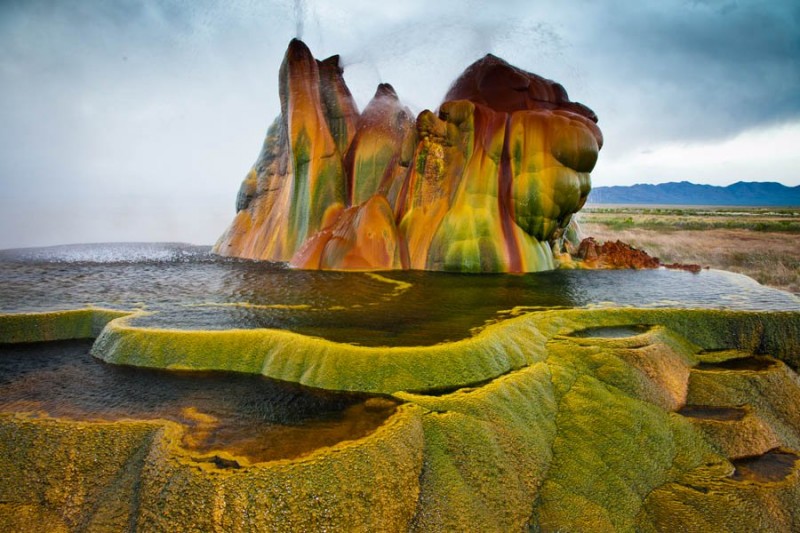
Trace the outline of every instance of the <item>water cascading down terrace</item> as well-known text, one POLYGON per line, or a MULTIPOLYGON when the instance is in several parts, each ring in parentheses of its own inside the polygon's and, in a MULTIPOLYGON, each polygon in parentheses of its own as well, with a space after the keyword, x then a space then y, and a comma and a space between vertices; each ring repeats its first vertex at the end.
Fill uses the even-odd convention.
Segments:
POLYGON ((557 247, 573 214, 584 205, 590 190, 590 175, 603 142, 596 115, 584 105, 570 101, 562 85, 512 66, 491 54, 470 65, 452 85, 437 113, 425 110, 414 119, 390 85, 382 84, 361 114, 344 81, 338 55, 318 62, 300 40, 291 41, 280 71, 281 114, 269 129, 261 154, 243 182, 237 198, 237 216, 214 248, 219 255, 286 262, 303 269, 376 270, 416 269, 467 272, 532 272, 554 269, 553 246, 557 247))

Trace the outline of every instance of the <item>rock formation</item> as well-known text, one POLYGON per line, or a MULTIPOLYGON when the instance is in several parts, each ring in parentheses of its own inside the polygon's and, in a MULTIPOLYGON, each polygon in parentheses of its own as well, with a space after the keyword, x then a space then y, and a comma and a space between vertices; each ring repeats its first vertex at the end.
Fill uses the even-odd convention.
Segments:
POLYGON ((661 265, 659 259, 618 240, 614 242, 609 241, 599 244, 591 236, 581 241, 575 256, 582 261, 584 266, 588 268, 607 269, 622 269, 631 268, 636 269, 657 268, 661 265))
POLYGON ((621 241, 599 243, 592 237, 587 237, 580 242, 576 249, 571 243, 566 242, 567 256, 564 260, 567 265, 576 260, 580 262, 580 268, 599 269, 653 269, 661 267, 676 270, 682 270, 694 273, 700 272, 703 267, 698 264, 688 264, 680 263, 662 264, 658 258, 649 255, 646 251, 637 249, 628 244, 621 241))
POLYGON ((344 80, 337 56, 318 62, 299 39, 291 42, 280 70, 281 113, 269 130, 261 154, 243 182, 237 200, 237 216, 214 248, 220 255, 288 262, 298 268, 358 270, 415 269, 478 272, 526 272, 553 269, 552 246, 559 240, 572 215, 582 207, 590 190, 590 174, 603 141, 595 113, 583 105, 570 101, 561 85, 514 67, 491 54, 474 63, 454 82, 437 113, 426 110, 414 118, 389 84, 380 84, 372 100, 360 115, 344 80))

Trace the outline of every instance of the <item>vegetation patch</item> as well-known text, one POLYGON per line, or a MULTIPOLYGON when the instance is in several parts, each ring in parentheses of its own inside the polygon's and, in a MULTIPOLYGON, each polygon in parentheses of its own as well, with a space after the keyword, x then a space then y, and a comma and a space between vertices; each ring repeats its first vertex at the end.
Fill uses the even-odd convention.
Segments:
POLYGON ((591 207, 583 210, 579 216, 582 233, 601 241, 622 241, 658 257, 664 263, 699 264, 703 266, 746 274, 762 284, 800 294, 800 247, 797 243, 797 235, 800 231, 800 209, 754 208, 711 209, 707 208, 613 207, 591 207))

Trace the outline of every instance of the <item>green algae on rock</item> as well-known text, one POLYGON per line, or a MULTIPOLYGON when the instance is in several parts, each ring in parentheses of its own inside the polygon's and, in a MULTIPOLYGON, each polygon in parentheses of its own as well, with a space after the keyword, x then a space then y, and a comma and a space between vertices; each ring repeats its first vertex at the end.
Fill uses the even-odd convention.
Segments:
POLYGON ((235 531, 318 530, 322 528, 398 531, 406 531, 416 509, 422 454, 420 412, 412 406, 406 406, 366 440, 341 444, 297 460, 260 463, 229 470, 191 456, 180 448, 181 427, 171 422, 145 422, 83 423, 0 415, 0 449, 5 480, 0 486, 0 519, 7 524, 23 504, 33 507, 23 525, 27 528, 44 525, 40 530, 56 529, 60 522, 64 530, 105 530, 235 531))
POLYGON ((0 314, 0 343, 14 343, 96 338, 107 324, 114 319, 128 316, 130 312, 90 307, 82 309, 44 312, 0 314))
MULTIPOLYGON (((664 325, 698 345, 715 349, 735 348, 753 351, 762 350, 782 359, 797 370, 800 364, 793 346, 800 346, 800 327, 796 321, 796 313, 764 313, 728 311, 605 309, 536 312, 487 326, 474 336, 458 341, 427 346, 402 346, 379 348, 356 346, 274 329, 238 330, 182 330, 135 327, 133 316, 113 321, 103 330, 93 349, 94 355, 108 362, 162 368, 248 372, 319 388, 389 394, 399 391, 450 388, 485 381, 546 358, 546 341, 554 335, 568 332, 569 324, 582 323, 590 327, 626 325, 664 325)), ((587 328, 575 324, 575 332, 587 328)), ((605 339, 592 339, 594 343, 603 343, 605 339)))
POLYGON ((475 336, 458 342, 418 347, 359 347, 273 330, 221 331, 151 330, 129 326, 130 317, 110 321, 94 349, 110 360, 160 367, 203 368, 227 365, 225 369, 266 374, 331 389, 360 389, 387 394, 403 404, 372 434, 295 459, 255 463, 224 449, 198 455, 181 446, 182 426, 169 421, 84 422, 7 413, 0 415, 0 465, 13 481, 2 485, 1 515, 30 527, 50 521, 68 531, 96 523, 108 528, 264 530, 333 529, 407 531, 553 531, 665 531, 677 524, 685 531, 743 531, 764 527, 790 531, 800 527, 796 503, 800 492, 800 419, 795 408, 800 392, 797 355, 800 351, 800 313, 615 308, 537 311, 488 326, 475 336), (685 406, 734 411, 737 415, 702 419, 685 406), (270 348, 268 358, 247 350, 247 344, 270 348), (363 377, 353 383, 344 368, 353 365, 363 377), (244 351, 234 359, 219 349, 244 351), (248 342, 235 343, 232 336, 241 334, 248 342))

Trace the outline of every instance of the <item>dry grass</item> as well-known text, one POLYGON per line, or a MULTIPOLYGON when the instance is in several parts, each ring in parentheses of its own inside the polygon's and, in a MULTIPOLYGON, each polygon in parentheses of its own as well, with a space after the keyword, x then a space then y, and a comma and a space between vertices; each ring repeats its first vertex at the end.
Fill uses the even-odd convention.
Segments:
MULTIPOLYGON (((748 275, 763 284, 800 294, 800 235, 784 232, 757 231, 746 229, 711 229, 695 230, 681 229, 669 225, 668 217, 664 217, 663 223, 655 226, 651 223, 637 227, 636 221, 623 229, 615 222, 607 223, 610 213, 597 214, 590 212, 581 214, 580 225, 584 236, 592 236, 599 241, 620 240, 660 258, 662 262, 694 263, 713 268, 732 271, 748 275)), ((629 213, 620 213, 618 217, 629 218, 629 213)))

